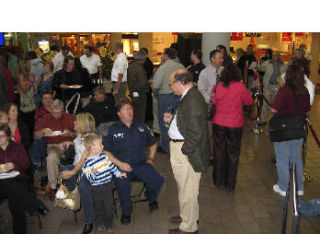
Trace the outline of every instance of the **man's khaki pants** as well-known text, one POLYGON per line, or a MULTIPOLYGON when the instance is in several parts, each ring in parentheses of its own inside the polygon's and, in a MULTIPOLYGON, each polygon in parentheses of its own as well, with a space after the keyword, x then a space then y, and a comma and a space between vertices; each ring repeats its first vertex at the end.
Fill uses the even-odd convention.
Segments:
MULTIPOLYGON (((263 89, 263 94, 267 100, 268 100, 270 104, 274 101, 279 89, 279 87, 278 85, 266 84, 263 89)), ((269 107, 264 100, 263 104, 261 116, 261 123, 269 121, 268 120, 268 116, 270 111, 270 107, 269 107)))
POLYGON ((195 172, 194 171, 188 159, 188 157, 181 152, 181 148, 184 142, 174 142, 170 141, 170 159, 173 171, 174 176, 178 186, 178 196, 180 211, 180 215, 182 219, 182 223, 179 225, 179 229, 185 232, 194 232, 198 230, 197 223, 198 218, 199 220, 199 206, 198 202, 199 188, 201 173, 195 172))
POLYGON ((64 155, 64 153, 62 149, 60 148, 58 144, 48 144, 47 149, 47 155, 48 153, 47 160, 47 166, 48 180, 50 184, 50 188, 52 189, 56 189, 57 185, 57 181, 59 173, 59 169, 60 157, 64 155))

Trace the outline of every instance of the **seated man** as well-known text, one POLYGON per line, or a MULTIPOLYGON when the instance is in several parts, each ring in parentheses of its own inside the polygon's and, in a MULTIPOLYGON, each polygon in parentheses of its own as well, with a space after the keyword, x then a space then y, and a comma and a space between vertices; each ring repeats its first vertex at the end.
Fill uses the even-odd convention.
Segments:
POLYGON ((49 199, 54 200, 57 189, 58 170, 60 159, 64 152, 62 147, 60 147, 60 143, 67 141, 72 141, 76 137, 76 133, 74 129, 74 125, 75 119, 71 114, 65 113, 64 108, 63 101, 57 99, 52 102, 51 107, 51 113, 49 113, 44 116, 36 122, 36 126, 34 134, 34 139, 39 139, 45 135, 48 146, 47 149, 48 156, 47 157, 47 165, 48 179, 50 184, 50 188, 49 199))
POLYGON ((117 113, 120 118, 120 120, 109 128, 103 139, 105 150, 110 152, 121 161, 127 163, 131 166, 132 170, 127 173, 127 178, 123 178, 121 179, 115 178, 116 187, 119 197, 122 211, 121 222, 123 224, 129 224, 132 210, 132 204, 130 198, 131 179, 136 179, 144 182, 147 186, 147 191, 146 196, 149 201, 150 212, 158 208, 157 197, 165 179, 152 167, 157 147, 156 140, 148 128, 143 122, 137 121, 133 121, 133 108, 128 99, 120 99, 117 104, 117 113), (150 153, 148 159, 147 157, 145 148, 146 144, 150 149, 150 153))
MULTIPOLYGON (((35 120, 36 122, 51 111, 51 104, 53 100, 53 93, 47 91, 41 94, 41 104, 40 106, 36 108, 35 115, 35 120)), ((38 169, 41 165, 41 157, 43 153, 45 145, 46 145, 45 137, 41 137, 40 139, 34 141, 33 156, 33 164, 35 165, 35 169, 38 169)))
POLYGON ((114 100, 113 97, 106 96, 104 89, 102 86, 97 86, 94 90, 94 99, 90 101, 90 103, 85 107, 84 112, 88 112, 92 114, 95 118, 96 126, 97 127, 101 124, 99 123, 104 123, 112 121, 117 121, 118 117, 116 113, 114 100))

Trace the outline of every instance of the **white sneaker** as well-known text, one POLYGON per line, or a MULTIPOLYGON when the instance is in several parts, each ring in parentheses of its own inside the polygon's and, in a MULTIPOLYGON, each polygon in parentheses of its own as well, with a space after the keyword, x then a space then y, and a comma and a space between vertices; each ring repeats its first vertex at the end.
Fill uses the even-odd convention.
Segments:
POLYGON ((304 191, 302 190, 298 190, 297 193, 298 196, 303 196, 304 195, 304 191))
POLYGON ((278 184, 274 184, 276 185, 273 185, 273 191, 279 194, 284 197, 286 196, 286 191, 281 190, 278 184))

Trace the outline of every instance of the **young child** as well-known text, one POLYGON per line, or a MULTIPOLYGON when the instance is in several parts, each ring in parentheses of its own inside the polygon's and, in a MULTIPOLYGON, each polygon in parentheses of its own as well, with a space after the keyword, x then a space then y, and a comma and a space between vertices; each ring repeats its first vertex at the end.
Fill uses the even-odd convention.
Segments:
POLYGON ((8 124, 9 122, 8 114, 6 112, 2 111, 0 111, 0 124, 8 124))
POLYGON ((82 171, 85 175, 89 181, 92 187, 93 200, 94 204, 94 208, 96 216, 96 227, 98 227, 98 231, 104 231, 107 229, 109 233, 113 233, 112 229, 113 221, 113 208, 112 187, 111 183, 113 173, 116 176, 121 178, 126 177, 126 173, 120 172, 116 166, 109 160, 107 156, 102 153, 103 151, 102 138, 95 134, 89 134, 84 139, 84 144, 85 148, 89 153, 89 155, 85 161, 82 171))

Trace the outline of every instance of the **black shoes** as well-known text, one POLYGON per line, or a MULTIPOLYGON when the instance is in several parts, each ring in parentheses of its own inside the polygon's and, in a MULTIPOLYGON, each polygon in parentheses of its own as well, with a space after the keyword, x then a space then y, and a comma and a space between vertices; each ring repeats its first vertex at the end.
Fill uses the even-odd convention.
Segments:
POLYGON ((83 231, 83 234, 88 234, 92 232, 93 228, 93 223, 89 224, 85 224, 83 231))
POLYGON ((39 208, 37 210, 40 215, 43 216, 48 215, 46 214, 50 211, 49 210, 44 204, 40 204, 39 208))
POLYGON ((121 224, 128 225, 131 221, 131 216, 129 215, 122 214, 121 219, 121 224))
POLYGON ((154 202, 149 202, 149 207, 150 213, 151 213, 156 210, 158 209, 158 202, 156 201, 152 201, 154 202))

